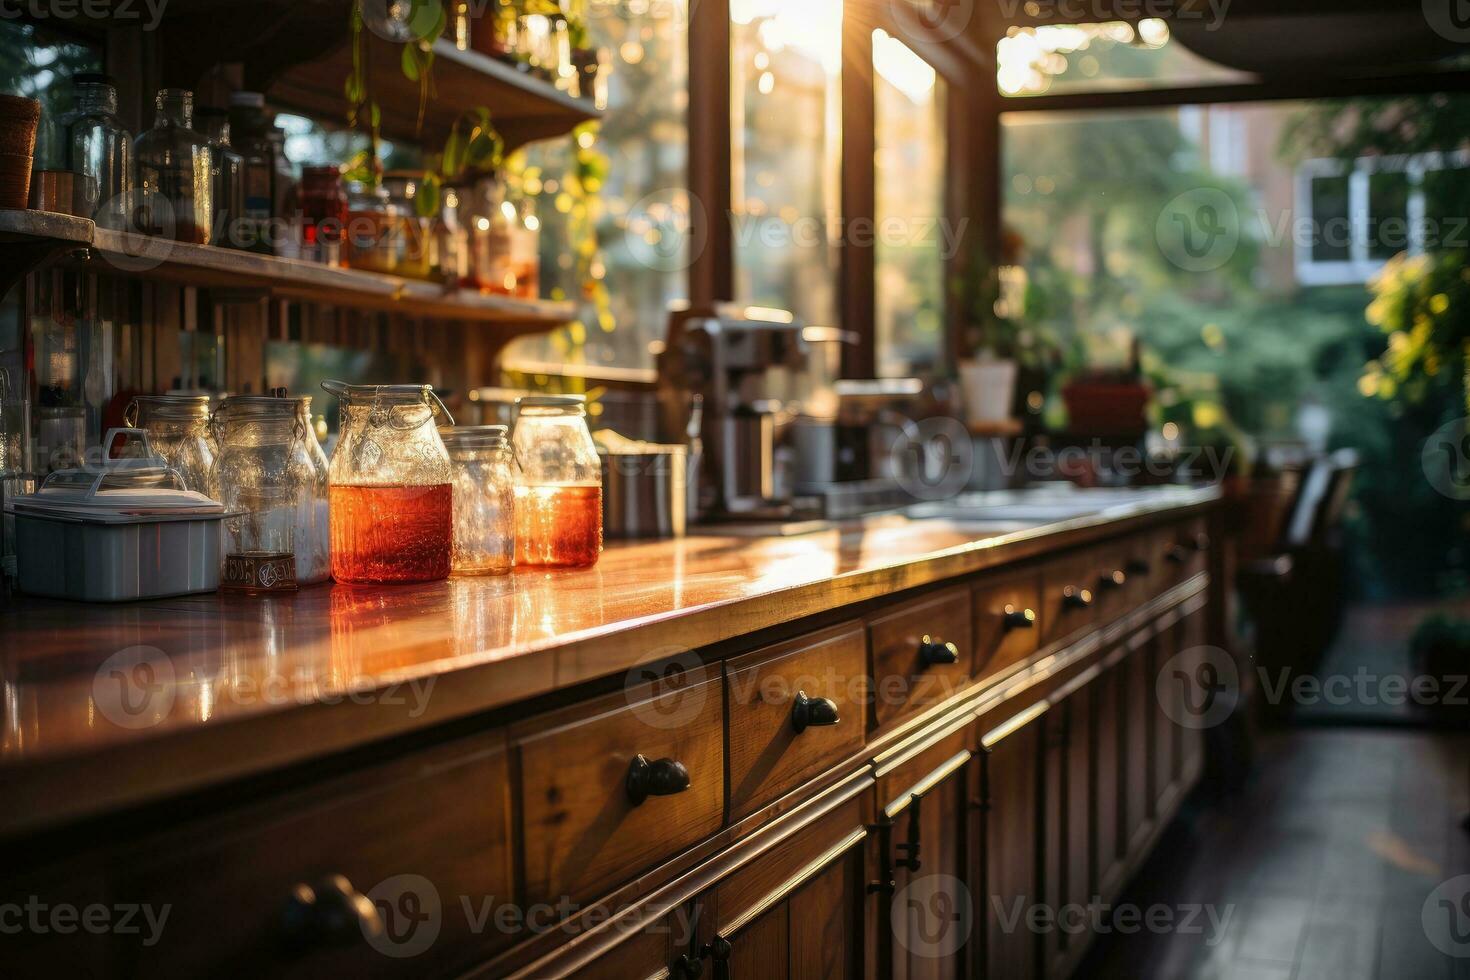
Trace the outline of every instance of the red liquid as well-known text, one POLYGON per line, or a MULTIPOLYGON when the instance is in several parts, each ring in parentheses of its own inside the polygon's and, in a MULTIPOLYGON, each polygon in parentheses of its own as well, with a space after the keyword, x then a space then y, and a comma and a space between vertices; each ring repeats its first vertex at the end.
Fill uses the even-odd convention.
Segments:
POLYGON ((534 566, 587 567, 597 563, 603 544, 602 508, 602 490, 600 486, 544 486, 524 488, 516 493, 516 564, 534 566))
POLYGON ((452 534, 452 484, 416 487, 390 486, 380 487, 331 486, 330 491, 330 529, 332 573, 337 582, 353 584, 421 582, 447 578, 451 568, 452 534))

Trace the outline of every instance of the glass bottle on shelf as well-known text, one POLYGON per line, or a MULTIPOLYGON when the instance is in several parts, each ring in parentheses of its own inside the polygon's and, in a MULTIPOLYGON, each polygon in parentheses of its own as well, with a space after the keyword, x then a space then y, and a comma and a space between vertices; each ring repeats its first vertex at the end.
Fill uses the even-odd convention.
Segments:
POLYGON ((342 183, 340 171, 336 165, 312 165, 303 168, 298 201, 300 216, 300 258, 325 265, 337 266, 342 264, 342 241, 348 218, 348 199, 342 183))
POLYGON ((266 118, 264 96, 259 92, 239 91, 231 94, 229 111, 234 149, 241 154, 243 165, 243 210, 239 226, 239 247, 255 252, 270 253, 270 231, 272 215, 273 150, 267 135, 268 122, 266 118))
POLYGON ((291 225, 291 220, 298 210, 299 181, 285 150, 286 133, 280 126, 270 126, 266 132, 266 138, 271 150, 272 169, 271 192, 271 249, 275 255, 294 258, 299 257, 298 234, 288 230, 291 225))
POLYGON ((228 112, 220 108, 204 107, 195 112, 199 132, 209 140, 213 174, 213 197, 214 213, 211 240, 223 247, 240 247, 237 225, 244 209, 244 159, 231 147, 231 131, 228 112))
POLYGON ((66 158, 65 167, 85 177, 88 213, 100 226, 115 229, 126 227, 130 212, 130 202, 134 179, 131 135, 121 124, 117 115, 118 99, 114 81, 110 76, 99 73, 77 73, 73 78, 75 109, 60 120, 66 158))
POLYGON ((348 185, 348 223, 344 246, 346 264, 352 268, 387 274, 399 274, 405 240, 401 212, 392 202, 387 190, 381 186, 371 187, 355 180, 348 185))
POLYGON ((537 299, 540 294, 539 272, 540 268, 540 223, 535 211, 535 199, 527 197, 514 210, 515 217, 512 223, 512 256, 511 263, 515 285, 515 295, 525 299, 537 299))
POLYGON ((510 573, 513 565, 515 550, 515 499, 518 471, 508 439, 508 428, 503 425, 453 427, 441 429, 454 474, 453 500, 454 528, 452 566, 454 574, 493 575, 510 573))
POLYGON ((472 192, 470 188, 445 187, 440 217, 436 226, 441 276, 446 283, 460 288, 472 288, 478 285, 474 276, 472 240, 474 217, 469 202, 472 192))
POLYGON ((140 230, 144 233, 189 243, 209 244, 213 212, 213 170, 209 141, 193 128, 193 93, 182 89, 161 89, 156 98, 154 127, 139 136, 134 144, 138 176, 137 184, 140 230))
POLYGON ((485 291, 502 295, 513 295, 516 291, 516 278, 513 260, 515 208, 505 198, 505 185, 496 177, 487 177, 476 183, 473 193, 471 240, 473 273, 477 285, 485 291))
POLYGON ((434 423, 437 409, 452 426, 453 420, 429 385, 352 385, 330 380, 322 388, 338 397, 341 408, 340 439, 331 459, 330 490, 331 561, 335 580, 350 584, 423 582, 446 578, 451 570, 453 534, 453 476, 449 455, 434 423))
POLYGON ((389 199, 402 217, 403 249, 398 274, 410 278, 425 280, 433 279, 439 264, 434 230, 437 216, 426 216, 420 213, 419 196, 424 176, 422 172, 410 171, 391 171, 383 175, 383 187, 388 193, 389 199))
POLYGON ((603 543, 601 463, 586 420, 585 397, 580 395, 527 396, 519 399, 513 442, 522 477, 516 500, 516 565, 531 566, 589 567, 598 561, 603 543))
POLYGON ((126 426, 144 431, 155 454, 164 458, 170 467, 178 472, 187 490, 198 492, 218 501, 219 489, 215 468, 218 456, 218 448, 211 426, 209 395, 178 395, 135 396, 124 413, 126 426))

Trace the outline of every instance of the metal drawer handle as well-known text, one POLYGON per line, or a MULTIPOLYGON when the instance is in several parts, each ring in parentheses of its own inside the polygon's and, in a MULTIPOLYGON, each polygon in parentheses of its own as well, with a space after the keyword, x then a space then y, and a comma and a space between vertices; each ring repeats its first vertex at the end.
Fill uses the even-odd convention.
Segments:
POLYGON ((303 951, 314 948, 344 946, 383 935, 384 925, 379 911, 369 899, 357 891, 344 875, 332 874, 312 884, 302 883, 294 887, 281 912, 281 936, 288 950, 303 951))
POLYGON ((1204 552, 1208 550, 1210 546, 1211 540, 1208 534, 1202 532, 1195 535, 1189 545, 1197 552, 1204 552))
POLYGON ((1062 597, 1064 606, 1070 608, 1079 609, 1089 607, 1094 601, 1092 592, 1086 588, 1080 589, 1073 586, 1068 586, 1063 591, 1062 597))
POLYGON ((1102 589, 1111 590, 1120 588, 1126 584, 1127 574, 1122 570, 1115 570, 1099 577, 1099 587, 1102 589))
POLYGON ((918 651, 921 661, 927 666, 958 664, 959 660, 959 650, 955 644, 934 639, 930 635, 926 635, 921 638, 918 651))
POLYGON ((1140 575, 1148 575, 1151 570, 1151 566, 1149 562, 1143 559, 1138 558, 1134 558, 1127 561, 1126 570, 1129 574, 1140 575))
POLYGON ((799 734, 809 727, 825 727, 838 725, 840 720, 837 705, 832 699, 808 697, 804 691, 798 691, 793 706, 791 718, 794 730, 799 734))
POLYGON ((1166 552, 1166 557, 1171 563, 1180 564, 1186 560, 1188 553, 1187 549, 1182 545, 1176 544, 1169 547, 1166 552))
POLYGON ((1017 609, 1013 604, 1007 604, 1003 611, 1003 620, 1006 630, 1019 629, 1029 629, 1034 628, 1036 620, 1036 613, 1030 608, 1017 609))
POLYGON ((640 805, 650 796, 666 796, 675 795, 688 789, 690 785, 689 773, 683 764, 668 758, 662 758, 651 762, 639 753, 631 760, 625 783, 627 797, 634 807, 640 805))

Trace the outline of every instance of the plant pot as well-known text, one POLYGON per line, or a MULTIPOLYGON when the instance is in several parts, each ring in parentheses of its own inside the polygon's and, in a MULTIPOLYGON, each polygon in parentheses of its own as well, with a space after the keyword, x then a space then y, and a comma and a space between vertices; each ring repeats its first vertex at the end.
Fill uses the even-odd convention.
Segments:
POLYGON ((976 359, 960 362, 960 378, 968 420, 975 423, 1003 421, 1011 417, 1018 369, 1015 360, 976 359))
POLYGON ((34 100, 0 94, 0 208, 21 209, 27 208, 37 131, 40 117, 40 103, 34 100))
POLYGON ((1145 384, 1135 382, 1087 381, 1074 381, 1064 387, 1062 393, 1069 414, 1069 430, 1074 435, 1103 437, 1140 436, 1148 429, 1146 410, 1153 391, 1145 384))

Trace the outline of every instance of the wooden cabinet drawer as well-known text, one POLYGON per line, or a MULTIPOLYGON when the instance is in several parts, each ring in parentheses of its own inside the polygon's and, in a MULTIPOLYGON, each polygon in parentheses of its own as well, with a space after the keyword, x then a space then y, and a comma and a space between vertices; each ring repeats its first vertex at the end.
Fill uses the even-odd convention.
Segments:
POLYGON ((729 660, 725 668, 729 731, 730 809, 732 821, 748 815, 863 747, 866 694, 866 635, 861 623, 855 622, 729 660))
POLYGON ((127 948, 123 975, 146 977, 257 976, 290 977, 415 977, 456 972, 513 941, 514 936, 492 928, 474 933, 460 900, 507 902, 512 883, 507 760, 499 735, 490 749, 484 739, 449 745, 299 794, 141 842, 117 874, 116 899, 170 909, 159 943, 127 948))
POLYGON ((645 685, 532 720, 511 733, 518 774, 524 891, 527 902, 581 901, 601 893, 718 830, 723 819, 725 767, 721 676, 701 669, 652 685, 645 685))
POLYGON ((981 677, 997 673, 1007 667, 1025 660, 1037 651, 1043 626, 1041 622, 1041 574, 1039 568, 987 580, 973 588, 975 663, 975 674, 981 677))
POLYGON ((1047 645, 1091 627, 1098 621, 1098 601, 1096 589, 1099 563, 1091 550, 1083 550, 1055 559, 1043 568, 1043 593, 1040 612, 1042 645, 1047 645))
POLYGON ((869 621, 869 637, 872 650, 874 689, 872 693, 875 725, 881 726, 912 713, 942 703, 968 682, 973 673, 972 619, 969 587, 958 587, 907 603, 869 621))
POLYGON ((1097 607, 1097 621, 1101 624, 1110 623, 1127 614, 1132 606, 1132 593, 1128 586, 1128 540, 1124 537, 1103 542, 1092 549, 1092 585, 1097 607))
POLYGON ((1169 561, 1177 567, 1177 576, 1179 581, 1183 581, 1208 570, 1208 552, 1211 545, 1207 523, 1204 518, 1195 518, 1183 523, 1177 527, 1169 548, 1169 561))
POLYGON ((1127 589, 1132 607, 1138 607, 1154 599, 1167 588, 1168 563, 1163 553, 1165 533, 1155 530, 1134 533, 1124 544, 1125 570, 1128 576, 1127 589))

